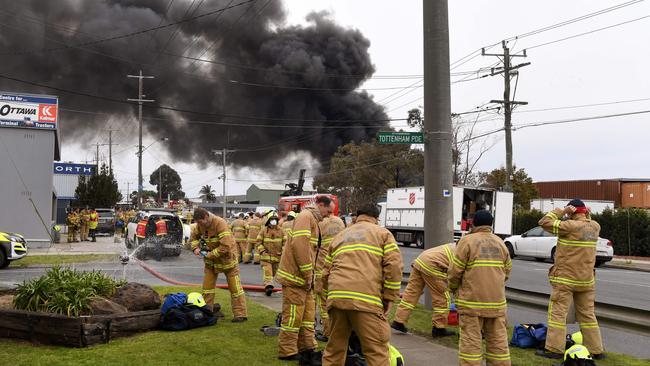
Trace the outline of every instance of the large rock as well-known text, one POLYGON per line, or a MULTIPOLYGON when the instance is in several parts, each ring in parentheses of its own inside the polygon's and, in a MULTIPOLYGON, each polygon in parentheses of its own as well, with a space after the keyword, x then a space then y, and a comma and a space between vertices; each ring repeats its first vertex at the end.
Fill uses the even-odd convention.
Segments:
POLYGON ((119 314, 128 313, 128 309, 125 307, 117 303, 102 297, 97 297, 91 301, 90 305, 92 310, 92 315, 102 315, 119 314))
POLYGON ((136 283, 129 283, 120 287, 119 287, 111 298, 112 301, 124 306, 130 311, 138 311, 159 309, 161 305, 160 297, 157 292, 147 285, 136 283))

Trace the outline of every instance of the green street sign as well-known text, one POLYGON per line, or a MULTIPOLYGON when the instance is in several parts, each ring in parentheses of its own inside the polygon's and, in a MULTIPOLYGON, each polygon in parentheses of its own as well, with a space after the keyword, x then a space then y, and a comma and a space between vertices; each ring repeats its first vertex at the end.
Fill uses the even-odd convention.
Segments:
POLYGON ((423 132, 379 132, 377 136, 379 144, 424 144, 423 132))

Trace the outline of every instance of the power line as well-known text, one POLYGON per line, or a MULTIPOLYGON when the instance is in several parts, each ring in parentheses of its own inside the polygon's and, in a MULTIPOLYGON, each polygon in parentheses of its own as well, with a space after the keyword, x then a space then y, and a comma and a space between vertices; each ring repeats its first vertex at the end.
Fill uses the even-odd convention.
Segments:
POLYGON ((255 87, 259 87, 281 89, 301 90, 316 91, 354 91, 358 89, 363 90, 395 90, 399 89, 402 90, 412 88, 418 88, 418 86, 405 86, 391 87, 369 88, 362 87, 350 88, 328 88, 310 87, 290 86, 284 85, 264 84, 247 82, 243 81, 233 80, 229 80, 229 82, 235 85, 241 85, 255 87))
POLYGON ((650 98, 642 98, 640 99, 621 100, 619 101, 607 102, 588 104, 568 106, 558 107, 553 107, 537 109, 527 110, 523 110, 515 111, 515 113, 524 113, 539 112, 559 110, 572 109, 584 108, 589 107, 602 106, 620 104, 637 102, 646 101, 650 101, 650 98))
POLYGON ((650 113, 650 110, 639 110, 641 111, 636 111, 604 115, 591 116, 576 118, 560 120, 550 121, 534 122, 521 124, 513 126, 513 130, 517 130, 526 128, 550 125, 571 123, 591 120, 595 120, 613 118, 635 115, 645 114, 650 113))

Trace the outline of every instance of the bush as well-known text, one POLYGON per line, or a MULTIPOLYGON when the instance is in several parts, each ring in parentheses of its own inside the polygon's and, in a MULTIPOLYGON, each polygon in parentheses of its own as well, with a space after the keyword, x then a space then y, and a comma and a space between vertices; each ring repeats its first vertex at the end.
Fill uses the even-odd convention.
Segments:
POLYGON ((541 211, 533 209, 534 210, 526 210, 520 209, 514 211, 513 218, 513 235, 518 235, 531 229, 537 226, 539 221, 544 215, 541 211))
POLYGON ((81 272, 69 268, 55 267, 46 272, 43 276, 18 285, 13 303, 16 309, 54 313, 69 316, 77 316, 91 313, 90 302, 97 297, 109 297, 113 294, 120 283, 118 283, 101 271, 81 272))

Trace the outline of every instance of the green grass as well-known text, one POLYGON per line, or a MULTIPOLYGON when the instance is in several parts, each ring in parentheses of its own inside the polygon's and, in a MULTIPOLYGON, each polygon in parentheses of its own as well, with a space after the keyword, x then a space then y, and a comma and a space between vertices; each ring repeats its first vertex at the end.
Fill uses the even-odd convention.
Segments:
MULTIPOLYGON (((411 315, 407 326, 411 332, 425 336, 431 339, 431 312, 418 305, 411 315)), ((513 366, 550 366, 558 362, 544 359, 534 355, 534 349, 523 349, 510 347, 511 358, 513 366)), ((607 352, 608 359, 597 361, 597 366, 650 366, 650 360, 643 360, 625 355, 607 352)), ((458 348, 458 336, 452 336, 434 340, 434 342, 453 348, 458 348)), ((396 307, 394 306, 389 318, 392 321, 396 307)), ((512 334, 512 326, 508 328, 509 339, 512 334)), ((458 333, 457 327, 449 327, 457 333, 458 333)))
POLYGON ((115 254, 80 254, 78 255, 29 255, 21 259, 9 262, 11 267, 24 267, 40 265, 41 266, 51 266, 77 263, 98 262, 113 262, 118 261, 119 255, 115 254))
MULTIPOLYGON (((221 305, 226 318, 213 326, 178 332, 154 331, 130 337, 112 340, 109 344, 98 345, 82 349, 74 349, 61 347, 33 345, 27 342, 4 339, 0 339, 0 360, 10 360, 8 364, 29 366, 84 365, 94 366, 109 365, 238 365, 252 366, 259 365, 269 366, 292 365, 293 364, 277 360, 277 337, 268 337, 259 331, 262 325, 273 325, 276 313, 256 303, 248 301, 248 311, 249 319, 246 323, 231 324, 230 300, 228 291, 217 290, 216 299, 221 305)), ((155 287, 162 294, 173 292, 187 292, 199 290, 186 287, 155 287)))

